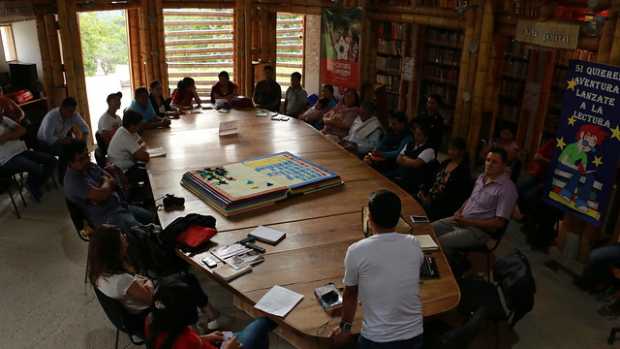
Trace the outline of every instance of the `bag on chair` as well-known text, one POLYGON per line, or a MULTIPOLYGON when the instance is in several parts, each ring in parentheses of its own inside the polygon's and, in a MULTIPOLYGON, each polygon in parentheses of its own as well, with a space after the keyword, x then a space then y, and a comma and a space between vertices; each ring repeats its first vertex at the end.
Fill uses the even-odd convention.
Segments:
POLYGON ((535 300, 536 287, 529 263, 526 256, 517 249, 515 252, 509 255, 497 258, 494 270, 494 279, 498 284, 504 296, 506 302, 506 306, 510 311, 509 323, 512 327, 529 312, 533 309, 535 300))

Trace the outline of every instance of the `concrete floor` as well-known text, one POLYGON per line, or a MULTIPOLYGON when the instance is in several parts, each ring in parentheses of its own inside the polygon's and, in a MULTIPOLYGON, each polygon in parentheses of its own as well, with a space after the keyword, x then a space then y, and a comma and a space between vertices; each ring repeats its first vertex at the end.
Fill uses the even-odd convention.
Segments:
MULTIPOLYGON (((103 313, 91 289, 83 284, 87 244, 76 236, 65 208, 61 193, 56 191, 46 194, 41 203, 37 204, 26 198, 30 205, 25 209, 20 205, 23 215, 22 219, 17 219, 13 213, 6 195, 0 196, 0 288, 0 348, 14 349, 25 348, 104 348, 109 349, 114 347, 114 329, 103 313)), ((540 348, 585 349, 611 348, 605 342, 611 326, 620 325, 620 321, 611 321, 597 315, 596 311, 602 304, 575 288, 569 276, 562 272, 554 272, 543 265, 550 257, 530 250, 523 243, 521 235, 514 225, 501 247, 500 255, 515 247, 521 248, 529 257, 536 277, 538 289, 535 308, 513 330, 503 329, 501 337, 501 348, 540 348)), ((230 295, 222 288, 205 280, 211 299, 222 312, 229 315, 225 322, 227 328, 239 328, 246 318, 232 307, 230 295)), ((476 342, 475 348, 492 348, 493 338, 482 336, 476 342)), ((272 348, 291 348, 283 341, 273 337, 272 348)), ((121 336, 121 347, 131 347, 126 336, 121 336)), ((620 340, 616 346, 620 349, 620 340)))

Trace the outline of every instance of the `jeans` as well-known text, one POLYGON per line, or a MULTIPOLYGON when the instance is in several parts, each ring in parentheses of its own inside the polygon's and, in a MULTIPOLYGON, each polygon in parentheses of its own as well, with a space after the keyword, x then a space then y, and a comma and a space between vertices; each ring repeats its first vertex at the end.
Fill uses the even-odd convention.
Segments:
POLYGON ((611 279, 610 271, 610 267, 615 266, 620 266, 620 243, 616 243, 614 244, 597 248, 591 251, 589 262, 583 271, 582 280, 587 287, 593 287, 601 283, 611 279))
POLYGON ((66 145, 62 143, 58 142, 50 145, 43 142, 39 142, 39 146, 40 150, 46 153, 59 157, 59 160, 57 168, 58 181, 62 184, 64 181, 64 175, 66 171, 67 164, 63 156, 64 149, 66 145))
POLYGON ((236 338, 242 345, 243 349, 269 349, 269 333, 278 325, 272 321, 266 318, 257 318, 241 331, 235 334, 236 338))
POLYGON ((593 173, 582 174, 577 170, 559 163, 558 166, 562 171, 568 172, 571 176, 568 182, 563 189, 560 194, 570 200, 578 187, 578 192, 575 201, 575 206, 579 209, 587 209, 587 202, 589 199, 593 184, 595 179, 593 173), (585 178, 585 183, 579 183, 582 176, 585 178))
POLYGON ((154 222, 154 218, 153 214, 149 211, 141 207, 130 205, 128 205, 127 208, 123 207, 119 207, 117 211, 109 215, 105 223, 120 227, 122 231, 129 231, 133 226, 140 225, 144 225, 149 224, 154 222))
POLYGON ((458 226, 451 217, 432 222, 432 225, 435 231, 439 241, 448 259, 460 250, 484 246, 491 237, 484 231, 478 228, 469 226, 458 226))
POLYGON ((19 172, 27 172, 27 186, 34 196, 39 196, 41 193, 41 187, 53 172, 53 170, 57 162, 55 158, 49 154, 27 150, 15 156, 3 165, 1 169, 11 174, 19 172))
POLYGON ((421 334, 417 336, 410 339, 390 342, 380 343, 371 341, 367 339, 360 335, 358 341, 358 349, 423 349, 423 335, 421 334))

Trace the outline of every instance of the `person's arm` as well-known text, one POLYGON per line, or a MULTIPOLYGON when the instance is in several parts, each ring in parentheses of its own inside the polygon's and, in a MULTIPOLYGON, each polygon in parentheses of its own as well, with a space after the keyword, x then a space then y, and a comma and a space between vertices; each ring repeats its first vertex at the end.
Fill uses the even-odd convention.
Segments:
POLYGON ((343 293, 343 299, 342 316, 341 318, 343 322, 351 323, 352 324, 354 320, 357 308, 358 300, 358 286, 345 286, 343 293))
POLYGON ((16 123, 12 120, 8 119, 6 120, 10 120, 10 122, 5 120, 5 122, 9 123, 11 129, 0 136, 0 144, 7 142, 7 141, 16 140, 20 138, 24 135, 26 134, 26 129, 22 126, 16 123))
MULTIPOLYGON (((283 106, 281 106, 280 112, 284 114, 288 113, 287 112, 288 99, 286 96, 284 102, 283 106)), ((288 93, 285 95, 288 96, 288 93)))
POLYGON ((412 168, 420 168, 427 164, 422 160, 418 158, 413 159, 406 155, 402 154, 398 156, 396 160, 397 164, 403 167, 412 168))
POLYGON ((497 217, 486 219, 469 219, 465 218, 461 215, 455 215, 454 219, 456 223, 465 226, 471 226, 479 228, 485 231, 492 232, 497 231, 504 228, 507 224, 507 220, 501 217, 497 217))
POLYGON ((149 162, 150 158, 150 156, 146 148, 146 144, 142 144, 138 150, 133 153, 133 158, 137 161, 146 162, 144 163, 149 162))
POLYGON ((80 131, 82 132, 84 136, 88 135, 90 133, 90 129, 84 120, 79 113, 75 113, 73 117, 74 123, 75 124, 79 127, 80 131))
POLYGON ((96 203, 99 203, 107 200, 111 197, 114 192, 115 188, 114 181, 110 176, 104 175, 102 184, 98 187, 91 186, 88 190, 87 195, 87 199, 96 203))

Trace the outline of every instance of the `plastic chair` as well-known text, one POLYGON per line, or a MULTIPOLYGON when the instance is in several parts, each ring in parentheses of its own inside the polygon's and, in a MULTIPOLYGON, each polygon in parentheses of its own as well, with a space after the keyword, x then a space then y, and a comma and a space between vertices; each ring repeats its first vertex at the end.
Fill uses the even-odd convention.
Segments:
POLYGON ((135 345, 140 345, 144 344, 144 337, 143 328, 132 328, 132 324, 138 323, 142 322, 142 327, 144 322, 143 316, 139 315, 130 314, 120 302, 105 295, 94 286, 94 291, 99 302, 106 315, 108 318, 116 328, 115 343, 115 348, 118 349, 119 335, 121 331, 128 334, 130 341, 135 345), (134 339, 138 336, 139 340, 134 339))
POLYGON ((68 199, 65 199, 68 210, 73 224, 76 230, 78 237, 84 241, 88 242, 93 229, 91 225, 90 225, 86 216, 79 207, 68 199))

